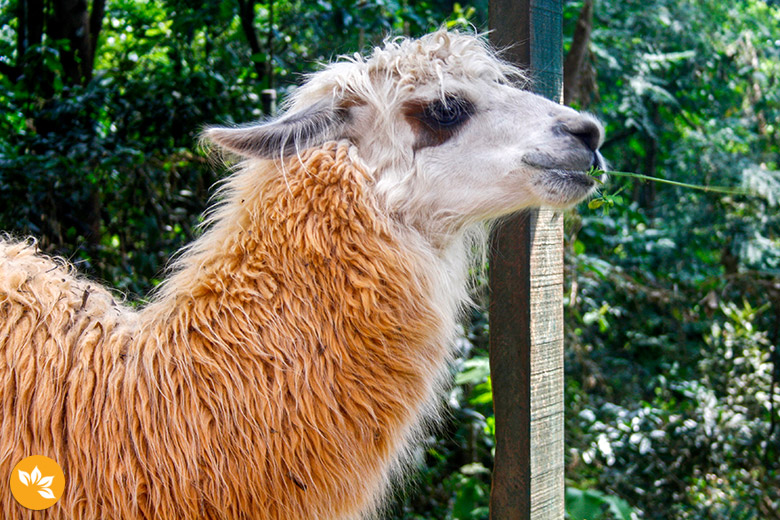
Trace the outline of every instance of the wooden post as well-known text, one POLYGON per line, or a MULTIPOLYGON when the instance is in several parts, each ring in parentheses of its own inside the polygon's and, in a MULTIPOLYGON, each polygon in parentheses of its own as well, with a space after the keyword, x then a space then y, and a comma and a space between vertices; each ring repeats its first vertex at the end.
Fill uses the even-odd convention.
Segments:
MULTIPOLYGON (((496 447, 491 494, 491 520, 560 520, 564 518, 563 389, 563 216, 548 209, 526 211, 510 219, 497 228, 491 238, 490 275, 490 362, 496 424, 496 447)), ((533 91, 559 102, 562 97, 562 0, 491 0, 489 7, 490 38, 493 44, 506 51, 503 57, 528 70, 531 77, 533 91)))

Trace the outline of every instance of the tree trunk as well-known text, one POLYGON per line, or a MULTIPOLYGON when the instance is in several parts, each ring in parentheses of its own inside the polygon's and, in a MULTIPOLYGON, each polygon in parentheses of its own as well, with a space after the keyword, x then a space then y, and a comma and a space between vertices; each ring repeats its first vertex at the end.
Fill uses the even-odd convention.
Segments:
POLYGON ((266 64, 258 59, 262 52, 259 38, 255 30, 254 21, 254 0, 238 0, 239 8, 239 14, 242 28, 248 44, 252 53, 252 59, 255 70, 258 76, 258 82, 262 82, 266 73, 266 64))
POLYGON ((27 4, 27 42, 25 46, 25 51, 31 47, 42 43, 44 30, 45 12, 45 5, 43 0, 20 0, 20 3, 27 4))
MULTIPOLYGON (((658 164, 660 151, 659 140, 662 124, 659 110, 659 106, 655 103, 651 103, 648 109, 651 120, 656 129, 655 133, 647 129, 647 144, 645 147, 645 151, 643 174, 653 177, 657 176, 658 164)), ((638 179, 634 180, 633 195, 633 200, 639 204, 639 206, 646 210, 648 216, 652 218, 655 213, 656 183, 652 182, 645 182, 638 179)))
MULTIPOLYGON (((27 2, 24 0, 19 0, 17 7, 17 69, 20 64, 25 53, 27 45, 27 2)), ((12 81, 16 81, 17 77, 13 77, 12 81)))
POLYGON ((578 102, 583 106, 588 104, 589 95, 595 85, 587 85, 585 80, 593 75, 586 61, 593 24, 593 0, 585 0, 577 22, 571 47, 564 60, 564 104, 570 105, 574 102, 578 102))
POLYGON ((266 71, 268 79, 268 88, 273 90, 274 86, 273 54, 273 40, 274 32, 273 34, 274 12, 274 0, 269 0, 268 6, 269 12, 267 42, 268 56, 267 67, 266 71))
POLYGON ((49 20, 48 33, 53 41, 64 39, 68 41, 69 49, 60 49, 60 59, 66 80, 70 84, 83 84, 89 81, 92 76, 94 61, 94 56, 105 10, 105 0, 94 0, 91 13, 90 12, 87 0, 54 0, 53 5, 53 17, 49 20))
MULTIPOLYGON (((45 15, 43 0, 19 0, 17 6, 17 59, 14 65, 0 61, 0 74, 4 75, 11 81, 15 83, 25 74, 25 67, 26 53, 29 48, 41 43, 42 39, 45 15)), ((37 71, 26 75, 35 78, 37 82, 41 81, 41 74, 37 71)))
POLYGON ((98 44, 98 40, 101 29, 105 11, 105 0, 93 0, 89 21, 89 53, 85 68, 88 72, 88 77, 91 78, 94 67, 94 62, 98 44))
POLYGON ((55 41, 64 39, 68 41, 69 48, 60 50, 60 58, 66 82, 70 84, 81 84, 83 76, 82 64, 85 57, 88 53, 89 45, 88 5, 86 0, 54 0, 53 5, 53 13, 48 25, 48 35, 55 41))

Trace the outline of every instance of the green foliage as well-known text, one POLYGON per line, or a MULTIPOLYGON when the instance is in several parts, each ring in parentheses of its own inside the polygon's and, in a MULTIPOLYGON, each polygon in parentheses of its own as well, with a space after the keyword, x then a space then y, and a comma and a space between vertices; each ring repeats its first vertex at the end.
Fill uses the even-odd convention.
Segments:
POLYGON ((616 497, 607 495, 596 490, 582 490, 571 487, 566 488, 566 513, 571 520, 597 520, 608 517, 623 520, 630 520, 635 517, 631 508, 624 500, 616 497))
POLYGON ((779 68, 777 9, 759 1, 719 2, 673 2, 653 0, 640 5, 602 1, 597 3, 592 60, 598 75, 598 92, 589 108, 605 120, 609 135, 602 151, 614 168, 687 184, 733 186, 753 192, 749 198, 736 193, 706 193, 681 187, 645 184, 632 176, 613 176, 601 189, 606 195, 622 188, 624 200, 602 215, 588 208, 569 218, 567 265, 567 479, 578 486, 616 494, 634 507, 640 519, 771 518, 780 510, 778 451, 778 334, 780 327, 780 292, 776 291, 780 229, 776 207, 778 139, 775 122, 779 101, 773 88, 779 68))

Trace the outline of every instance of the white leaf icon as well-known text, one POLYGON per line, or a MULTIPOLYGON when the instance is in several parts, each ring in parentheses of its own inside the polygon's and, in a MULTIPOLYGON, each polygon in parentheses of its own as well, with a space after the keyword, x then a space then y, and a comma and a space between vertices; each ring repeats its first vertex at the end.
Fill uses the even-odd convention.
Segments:
POLYGON ((50 499, 54 499, 56 498, 51 489, 45 488, 43 489, 38 491, 39 494, 45 498, 50 499))
POLYGON ((51 486, 53 480, 53 476, 49 476, 41 478, 38 484, 41 487, 46 488, 51 486))
POLYGON ((20 470, 18 471, 20 480, 25 486, 29 486, 30 482, 30 475, 26 472, 20 470))
POLYGON ((41 473, 37 466, 36 465, 30 475, 30 478, 33 484, 37 484, 41 478, 42 474, 41 473))

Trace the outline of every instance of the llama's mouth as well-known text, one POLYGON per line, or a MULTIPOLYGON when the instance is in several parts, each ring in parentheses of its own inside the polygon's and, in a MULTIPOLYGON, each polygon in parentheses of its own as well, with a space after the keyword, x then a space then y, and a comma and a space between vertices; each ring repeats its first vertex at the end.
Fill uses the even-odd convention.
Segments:
POLYGON ((606 167, 603 158, 599 152, 582 149, 576 149, 557 157, 550 154, 537 152, 528 154, 522 159, 524 163, 540 171, 534 182, 539 194, 546 203, 556 207, 564 208, 572 206, 590 195, 595 187, 597 180, 589 173, 595 169, 602 170, 606 167))
POLYGON ((581 149, 583 150, 570 151, 557 157, 547 153, 535 152, 530 153, 523 157, 522 161, 526 164, 532 167, 547 171, 561 172, 567 175, 574 174, 583 175, 593 182, 593 178, 587 173, 593 169, 602 170, 606 168, 604 159, 600 152, 581 149))
POLYGON ((592 188, 596 183, 596 179, 587 172, 578 170, 552 169, 546 170, 548 179, 557 184, 560 183, 568 185, 570 184, 587 189, 592 188))
POLYGON ((597 180, 586 171, 554 168, 552 169, 542 169, 536 177, 533 183, 535 191, 545 204, 555 208, 566 209, 576 204, 590 195, 595 188, 597 180))

